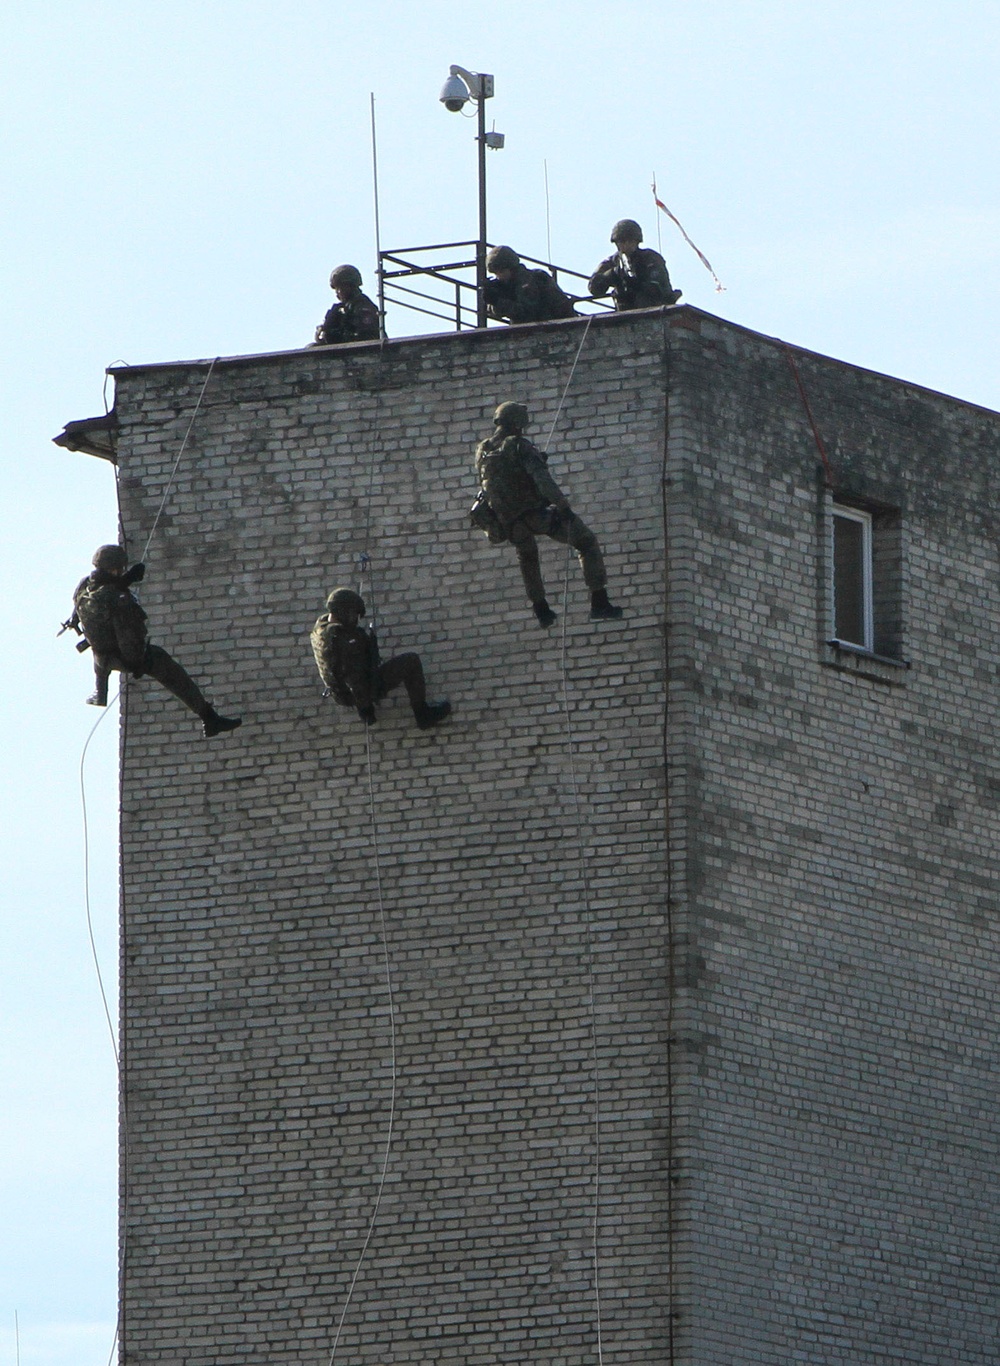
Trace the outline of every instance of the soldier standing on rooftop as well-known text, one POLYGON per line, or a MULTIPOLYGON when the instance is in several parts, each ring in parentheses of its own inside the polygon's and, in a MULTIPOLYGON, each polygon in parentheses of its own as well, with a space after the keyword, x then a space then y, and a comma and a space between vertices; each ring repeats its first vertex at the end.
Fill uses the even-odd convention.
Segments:
POLYGON ((547 602, 540 567, 536 536, 545 535, 578 551, 586 584, 591 592, 591 620, 614 620, 623 617, 622 609, 609 603, 604 564, 596 536, 570 508, 569 503, 548 472, 546 455, 523 435, 530 418, 525 404, 505 401, 494 411, 494 433, 476 448, 476 469, 485 498, 499 527, 499 534, 492 534, 490 540, 509 540, 516 550, 527 595, 540 626, 549 628, 557 618, 547 602))
POLYGON ((681 291, 673 289, 664 259, 658 252, 641 247, 642 229, 636 221, 625 219, 615 223, 610 239, 617 247, 616 254, 602 261, 588 283, 591 296, 603 298, 609 291, 614 295, 616 311, 623 311, 674 304, 681 296, 681 291))
POLYGON ((316 329, 314 345, 331 345, 352 342, 378 340, 380 336, 380 316, 376 304, 361 291, 362 277, 356 266, 346 264, 335 267, 330 277, 330 286, 336 293, 339 302, 329 309, 322 323, 316 329))
POLYGON ((88 701, 91 705, 106 707, 110 672, 119 671, 140 679, 145 673, 153 677, 203 720, 204 735, 209 738, 239 727, 242 719, 223 717, 210 705, 189 675, 165 650, 148 642, 145 612, 130 590, 131 585, 144 577, 145 567, 140 562, 129 569, 126 551, 118 545, 103 545, 93 555, 94 571, 81 581, 73 595, 74 611, 67 625, 82 633, 93 651, 96 689, 88 701))

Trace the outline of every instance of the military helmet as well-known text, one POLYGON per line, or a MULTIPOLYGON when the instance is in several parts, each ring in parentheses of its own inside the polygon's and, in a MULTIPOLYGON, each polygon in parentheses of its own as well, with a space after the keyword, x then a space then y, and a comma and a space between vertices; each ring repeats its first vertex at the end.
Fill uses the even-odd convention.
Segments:
POLYGON ((502 245, 492 248, 488 255, 486 263, 487 269, 494 272, 498 270, 515 270, 520 263, 520 257, 510 246, 502 245))
POLYGON ((92 558, 92 563, 95 569, 110 572, 122 572, 127 568, 128 562, 127 551, 117 544, 107 544, 99 547, 95 552, 92 558))
POLYGON ((339 619, 340 611, 356 610, 359 616, 363 616, 367 613, 364 601, 358 593, 348 588, 338 588, 329 594, 327 601, 327 607, 330 614, 339 619))
POLYGON ((330 287, 334 289, 338 286, 353 285, 360 288, 362 284, 362 277, 360 271, 354 266, 350 264, 343 264, 334 268, 330 276, 330 287))
POLYGON ((618 221, 613 227, 610 237, 611 242, 616 244, 623 240, 642 242, 643 238, 642 228, 635 220, 624 219, 618 221))
POLYGON ((515 430, 521 430, 528 425, 529 413, 526 405, 518 402, 508 401, 497 406, 494 415, 494 425, 515 430))

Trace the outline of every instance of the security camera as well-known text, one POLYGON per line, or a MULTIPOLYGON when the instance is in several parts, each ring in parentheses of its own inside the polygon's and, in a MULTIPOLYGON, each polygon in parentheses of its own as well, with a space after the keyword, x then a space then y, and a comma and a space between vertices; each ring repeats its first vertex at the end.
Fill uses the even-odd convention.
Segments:
POLYGON ((452 74, 442 88, 439 99, 450 112, 460 112, 470 97, 469 89, 463 80, 456 74, 452 74))

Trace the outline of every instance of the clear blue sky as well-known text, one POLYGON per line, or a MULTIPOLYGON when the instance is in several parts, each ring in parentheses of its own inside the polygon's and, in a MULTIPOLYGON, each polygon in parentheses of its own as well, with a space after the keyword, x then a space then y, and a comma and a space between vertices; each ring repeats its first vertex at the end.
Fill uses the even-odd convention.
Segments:
MULTIPOLYGON (((66 421, 101 413, 105 365, 256 352, 305 344, 330 301, 328 270, 348 259, 374 279, 369 92, 377 98, 384 247, 473 237, 476 223, 474 124, 444 111, 436 99, 451 62, 496 74, 490 114, 508 145, 490 156, 490 238, 545 256, 544 162, 548 164, 553 259, 586 272, 608 251, 608 229, 619 216, 637 216, 656 245, 650 176, 728 286, 722 295, 672 226, 662 220, 662 246, 685 300, 772 335, 998 409, 1000 402, 995 340, 1000 261, 1000 70, 1000 5, 994 0, 824 0, 662 0, 658 3, 365 3, 172 0, 162 5, 7 0, 0 23, 3 422, 3 765, 0 1085, 4 1102, 0 1178, 0 1365, 15 1362, 14 1314, 19 1313, 22 1366, 87 1366, 109 1360, 115 1313, 115 1075, 85 927, 80 755, 97 713, 86 707, 91 665, 54 633, 96 544, 117 537, 112 467, 49 444, 66 421)), ((92 899, 100 954, 112 980, 116 947, 116 715, 96 732, 87 764, 92 899)), ((427 329, 390 314, 391 336, 427 329)), ((170 621, 155 621, 155 638, 170 646, 170 621)))

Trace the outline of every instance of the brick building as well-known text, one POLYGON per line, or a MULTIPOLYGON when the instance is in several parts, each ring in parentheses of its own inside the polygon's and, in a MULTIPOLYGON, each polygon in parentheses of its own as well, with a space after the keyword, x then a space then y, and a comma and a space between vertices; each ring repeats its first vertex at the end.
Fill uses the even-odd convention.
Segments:
POLYGON ((1000 416, 965 403, 806 352, 687 308, 225 360, 116 371, 122 522, 137 555, 157 518, 142 595, 158 642, 175 652, 243 729, 208 743, 176 701, 148 681, 130 685, 123 727, 124 1358, 127 1363, 263 1366, 356 1363, 656 1366, 996 1362, 998 1341, 997 939, 1000 760, 994 724, 1000 657, 996 468, 1000 416), (601 539, 623 621, 592 624, 576 559, 544 542, 543 567, 560 622, 543 633, 528 610, 513 553, 469 529, 472 448, 503 398, 529 402, 554 475, 601 539), (321 697, 307 635, 330 587, 356 583, 366 553, 384 651, 419 648, 434 696, 451 696, 453 718, 422 734, 395 693, 368 738, 356 717, 321 697), (825 445, 824 469, 803 396, 825 445))

